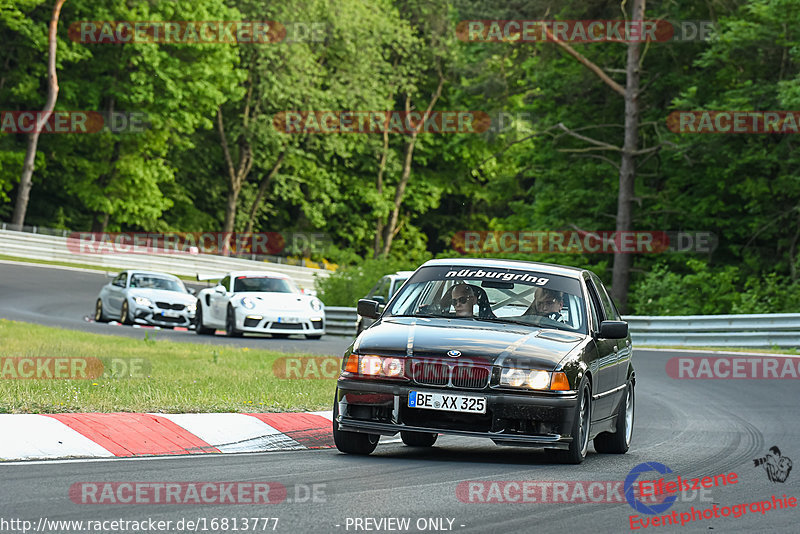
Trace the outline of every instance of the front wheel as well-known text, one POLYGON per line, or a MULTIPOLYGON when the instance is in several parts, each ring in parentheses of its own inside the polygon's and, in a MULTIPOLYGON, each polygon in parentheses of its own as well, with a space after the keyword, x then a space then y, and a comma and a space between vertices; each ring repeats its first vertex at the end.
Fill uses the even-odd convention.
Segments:
POLYGON ((96 322, 107 322, 108 318, 106 317, 104 312, 102 299, 98 298, 96 304, 94 318, 96 322))
POLYGON ((197 304, 195 321, 196 325, 195 330, 196 334, 201 335, 211 335, 215 333, 215 329, 205 327, 203 321, 202 309, 202 305, 198 302, 197 304))
POLYGON ((591 390, 589 383, 585 375, 580 383, 578 401, 576 405, 571 434, 572 440, 568 450, 561 450, 555 451, 555 457, 563 463, 576 464, 580 464, 585 459, 588 449, 592 411, 591 390))
POLYGON ((631 443, 634 420, 634 405, 635 399, 633 382, 629 380, 626 385, 625 393, 625 397, 621 403, 617 414, 616 433, 611 433, 605 432, 598 435, 594 440, 594 446, 596 451, 600 453, 623 454, 627 452, 631 443))
POLYGON ((372 453, 377 446, 379 439, 379 435, 354 432, 339 431, 337 419, 339 414, 338 404, 338 388, 337 390, 334 402, 333 415, 333 434, 334 442, 338 450, 343 453, 361 455, 368 455, 372 453))
POLYGON ((244 334, 236 328, 235 317, 235 312, 233 308, 229 306, 227 310, 226 319, 226 335, 229 337, 240 337, 244 334))
POLYGON ((126 325, 131 324, 132 320, 131 322, 129 315, 129 305, 127 300, 124 300, 122 304, 119 321, 121 324, 126 325))
POLYGON ((410 431, 401 431, 401 438, 404 444, 414 447, 430 447, 434 445, 438 437, 437 433, 412 432, 410 431))

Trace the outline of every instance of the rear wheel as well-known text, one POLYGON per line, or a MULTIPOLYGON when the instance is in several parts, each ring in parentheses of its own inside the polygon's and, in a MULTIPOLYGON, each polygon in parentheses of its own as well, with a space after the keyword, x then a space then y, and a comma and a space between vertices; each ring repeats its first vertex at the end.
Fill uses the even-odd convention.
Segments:
POLYGON ((107 322, 108 318, 105 315, 103 307, 102 299, 98 298, 96 304, 94 318, 96 322, 107 322))
POLYGON ((129 315, 129 305, 127 300, 124 300, 122 304, 120 315, 119 322, 125 325, 131 324, 132 320, 131 322, 129 315))
POLYGON ((377 446, 379 439, 379 435, 354 432, 339 431, 337 419, 339 414, 338 404, 338 390, 337 390, 334 403, 333 414, 333 434, 334 442, 338 450, 347 454, 368 455, 372 453, 377 446))
POLYGON ((622 454, 627 452, 631 443, 634 420, 634 403, 635 399, 633 382, 630 380, 626 383, 625 397, 620 404, 619 410, 617 415, 616 432, 612 433, 605 432, 598 435, 594 440, 594 446, 597 452, 601 453, 622 454))
POLYGON ((573 437, 568 450, 559 450, 553 452, 556 459, 563 463, 575 464, 579 464, 585 459, 588 448, 592 410, 591 389, 585 375, 580 383, 578 401, 576 404, 571 436, 573 437))
POLYGON ((438 433, 413 432, 409 431, 401 431, 401 438, 404 444, 414 447, 432 447, 438 438, 438 433))
POLYGON ((227 310, 226 319, 226 335, 230 337, 241 337, 244 333, 236 328, 235 317, 235 311, 230 305, 227 310))
POLYGON ((195 330, 196 334, 201 335, 211 335, 215 333, 215 329, 205 327, 203 321, 202 308, 202 304, 198 301, 197 305, 195 323, 196 321, 196 326, 195 330))

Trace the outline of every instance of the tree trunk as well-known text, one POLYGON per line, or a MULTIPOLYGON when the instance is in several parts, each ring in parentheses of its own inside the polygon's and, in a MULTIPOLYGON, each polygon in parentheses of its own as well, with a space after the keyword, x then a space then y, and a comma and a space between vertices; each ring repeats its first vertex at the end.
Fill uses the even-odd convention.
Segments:
MULTIPOLYGON (((638 146, 640 67, 640 46, 638 42, 632 42, 628 44, 627 54, 625 102, 625 122, 624 141, 620 169, 616 229, 617 233, 632 231, 632 200, 634 189, 636 169, 635 156, 638 146)), ((632 259, 631 253, 614 252, 611 293, 622 313, 627 313, 629 278, 632 259)), ((631 19, 638 21, 644 20, 645 0, 635 0, 631 19)))
MULTIPOLYGON (((383 177, 385 170, 389 144, 388 128, 385 128, 383 134, 383 149, 379 166, 379 170, 377 178, 377 191, 380 198, 383 194, 383 177)), ((384 226, 384 220, 380 217, 376 217, 376 227, 373 248, 373 258, 377 259, 381 254, 381 242, 384 226)))
POLYGON ((57 29, 61 8, 65 0, 57 0, 54 7, 49 28, 48 88, 46 103, 41 115, 37 117, 35 130, 29 134, 24 162, 11 225, 17 225, 21 227, 24 223, 32 185, 32 179, 39 136, 42 128, 53 112, 59 91, 56 69, 57 29))
MULTIPOLYGON (((420 121, 412 133, 406 148, 406 152, 401 179, 396 190, 394 201, 394 207, 387 223, 383 230, 383 238, 384 240, 382 254, 384 257, 388 257, 396 230, 404 192, 410 178, 411 168, 413 161, 413 154, 417 136, 423 126, 424 121, 420 121)), ((437 69, 439 76, 438 86, 434 94, 432 95, 423 117, 427 117, 431 112, 441 95, 444 79, 439 69, 437 69)), ((406 95, 405 110, 407 116, 410 111, 410 95, 406 95)))
POLYGON ((247 226, 245 232, 248 233, 252 232, 256 212, 267 189, 272 180, 279 170, 282 164, 286 154, 286 150, 283 150, 277 160, 270 172, 264 178, 259 185, 256 197, 253 202, 250 212, 247 226))

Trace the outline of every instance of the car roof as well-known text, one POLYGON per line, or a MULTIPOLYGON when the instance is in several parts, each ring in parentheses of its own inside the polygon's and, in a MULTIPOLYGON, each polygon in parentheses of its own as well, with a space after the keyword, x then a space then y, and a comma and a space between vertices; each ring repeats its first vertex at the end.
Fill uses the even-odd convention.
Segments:
POLYGON ((389 276, 393 276, 399 278, 409 278, 416 271, 402 270, 404 271, 399 271, 389 276))
POLYGON ((155 271, 137 270, 129 269, 122 272, 126 272, 130 275, 152 275, 171 279, 180 280, 177 276, 171 274, 160 272, 155 271))
POLYGON ((269 277, 276 278, 287 279, 291 280, 291 278, 285 274, 272 271, 262 270, 264 271, 249 270, 247 271, 232 271, 228 273, 229 276, 234 277, 239 277, 243 276, 248 277, 269 277))
POLYGON ((550 274, 559 275, 572 278, 580 278, 585 269, 554 264, 526 261, 522 260, 500 259, 478 258, 452 258, 450 259, 436 259, 427 261, 420 267, 431 266, 445 266, 450 265, 454 266, 491 268, 506 269, 518 269, 535 270, 539 272, 550 274))

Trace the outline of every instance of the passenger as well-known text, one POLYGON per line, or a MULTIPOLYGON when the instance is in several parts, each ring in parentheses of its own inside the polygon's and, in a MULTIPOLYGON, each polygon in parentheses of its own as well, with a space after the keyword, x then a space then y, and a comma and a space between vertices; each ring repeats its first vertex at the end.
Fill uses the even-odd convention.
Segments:
POLYGON ((534 295, 534 299, 528 309, 524 312, 523 316, 541 316, 556 320, 560 319, 560 311, 563 306, 563 296, 561 292, 544 288, 536 288, 534 295))

